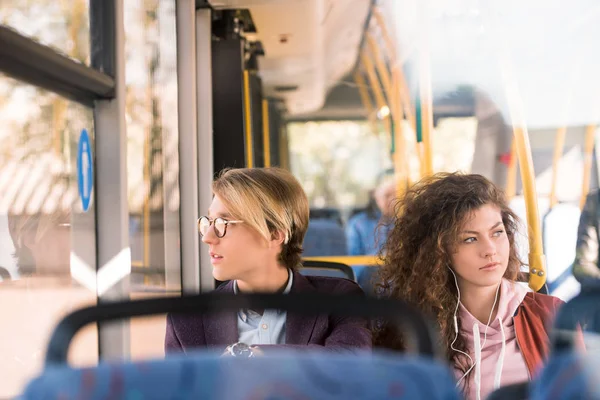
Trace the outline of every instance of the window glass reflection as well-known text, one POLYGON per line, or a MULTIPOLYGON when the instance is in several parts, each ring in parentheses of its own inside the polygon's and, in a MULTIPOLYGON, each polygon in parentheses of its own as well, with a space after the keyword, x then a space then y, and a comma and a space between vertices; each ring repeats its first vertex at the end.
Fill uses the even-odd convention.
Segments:
POLYGON ((88 0, 55 1, 47 0, 1 0, 0 5, 0 25, 5 25, 24 35, 52 48, 56 51, 75 60, 89 64, 89 46, 90 42, 89 23, 89 5, 88 0))
MULTIPOLYGON (((95 226, 95 213, 93 195, 90 209, 84 213, 78 194, 76 161, 79 136, 83 128, 89 132, 93 149, 92 110, 43 90, 35 88, 0 75, 0 305, 0 324, 11 329, 0 329, 0 374, 3 383, 0 387, 0 398, 11 398, 19 394, 27 382, 40 371, 50 334, 60 319, 77 308, 96 303, 95 226)), ((97 335, 95 327, 88 327, 80 336, 71 350, 70 358, 77 365, 90 365, 97 361, 97 335)))

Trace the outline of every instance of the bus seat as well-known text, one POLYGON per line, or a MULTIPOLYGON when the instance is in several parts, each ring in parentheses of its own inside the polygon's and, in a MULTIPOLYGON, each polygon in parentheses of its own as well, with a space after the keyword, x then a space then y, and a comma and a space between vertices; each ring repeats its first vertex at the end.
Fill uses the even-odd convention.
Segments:
POLYGON ((566 399, 600 399, 600 352, 595 351, 585 354, 570 352, 566 352, 554 355, 549 360, 543 369, 538 378, 531 383, 530 396, 530 400, 553 399, 559 400, 566 399))
POLYGON ((452 374, 445 362, 438 344, 437 334, 428 318, 411 305, 399 299, 372 298, 356 295, 336 295, 329 293, 262 294, 258 293, 233 295, 213 292, 187 296, 100 303, 74 311, 62 319, 53 332, 48 344, 44 372, 29 384, 22 399, 63 399, 154 398, 281 399, 332 398, 459 399, 452 374), (239 310, 239 308, 281 309, 290 312, 347 315, 387 319, 397 332, 408 336, 406 354, 375 352, 346 353, 317 351, 310 347, 272 348, 265 352, 265 356, 246 359, 222 357, 220 353, 201 351, 186 354, 169 354, 166 359, 120 364, 101 362, 98 366, 89 368, 73 368, 68 366, 68 349, 77 332, 88 324, 122 320, 128 318, 175 313, 191 314, 239 310))
POLYGON ((341 256, 347 254, 347 250, 345 233, 343 227, 333 220, 319 219, 309 220, 309 225, 305 237, 303 248, 303 255, 308 257, 313 256, 341 256))
POLYGON ((529 382, 522 382, 520 383, 512 384, 500 387, 491 393, 485 400, 525 400, 529 398, 529 382))
POLYGON ((303 261, 303 267, 299 271, 302 275, 309 276, 321 276, 343 278, 356 282, 356 276, 354 270, 350 266, 341 263, 320 261, 303 261))
POLYGON ((54 366, 46 369, 44 373, 29 384, 22 398, 26 400, 59 399, 63 400, 76 399, 229 399, 352 399, 460 399, 450 369, 430 359, 388 354, 336 354, 303 350, 298 352, 288 350, 254 358, 244 359, 225 357, 209 352, 200 352, 196 354, 170 356, 166 359, 122 364, 100 363, 97 367, 76 369, 65 366, 54 366))
POLYGON ((594 339, 600 331, 600 327, 598 301, 600 300, 600 286, 587 288, 562 306, 559 310, 552 330, 551 341, 551 354, 548 361, 537 378, 532 382, 530 393, 532 399, 571 399, 575 398, 600 399, 600 349, 595 338, 596 346, 589 346, 594 343, 588 339, 594 339), (586 350, 582 351, 579 345, 578 327, 582 328, 586 350))

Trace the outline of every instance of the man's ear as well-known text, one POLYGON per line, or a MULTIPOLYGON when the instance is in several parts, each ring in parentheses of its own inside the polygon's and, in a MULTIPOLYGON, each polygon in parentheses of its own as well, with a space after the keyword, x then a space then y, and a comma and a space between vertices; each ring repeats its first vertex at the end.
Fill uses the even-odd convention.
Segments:
POLYGON ((286 233, 282 231, 277 231, 272 234, 272 241, 273 241, 278 245, 284 245, 288 243, 289 239, 287 233, 286 233))

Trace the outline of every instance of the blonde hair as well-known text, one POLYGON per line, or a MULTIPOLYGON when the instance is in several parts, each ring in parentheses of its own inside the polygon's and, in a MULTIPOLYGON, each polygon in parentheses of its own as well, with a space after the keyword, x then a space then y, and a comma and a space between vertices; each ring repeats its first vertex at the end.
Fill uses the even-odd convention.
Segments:
POLYGON ((300 184, 292 174, 285 170, 278 168, 245 168, 243 169, 229 169, 223 170, 213 184, 213 191, 225 205, 233 218, 242 220, 249 226, 261 234, 265 240, 271 240, 276 232, 283 232, 285 236, 284 242, 279 258, 279 262, 289 268, 296 269, 301 266, 301 257, 303 240, 308 227, 309 215, 309 206, 307 197, 300 184))

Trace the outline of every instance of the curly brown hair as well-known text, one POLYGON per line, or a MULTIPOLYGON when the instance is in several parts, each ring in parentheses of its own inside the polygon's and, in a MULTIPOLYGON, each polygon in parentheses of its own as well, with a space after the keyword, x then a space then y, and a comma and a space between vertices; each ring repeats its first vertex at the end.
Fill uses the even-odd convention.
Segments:
MULTIPOLYGON (((437 321, 440 331, 441 347, 446 350, 446 359, 465 373, 471 368, 468 358, 449 348, 455 337, 453 318, 458 299, 456 286, 450 271, 451 255, 456 246, 460 231, 466 218, 474 211, 485 205, 491 204, 499 207, 510 245, 509 262, 504 278, 516 280, 522 263, 518 256, 515 241, 519 223, 518 218, 509 207, 503 191, 481 175, 456 173, 440 173, 421 180, 405 193, 396 206, 397 218, 382 251, 383 266, 380 271, 378 288, 382 295, 406 300, 437 321)), ((374 340, 375 345, 400 350, 404 349, 403 341, 385 323, 375 327, 374 340)), ((466 341, 460 335, 454 344, 454 348, 468 353, 466 341)))

